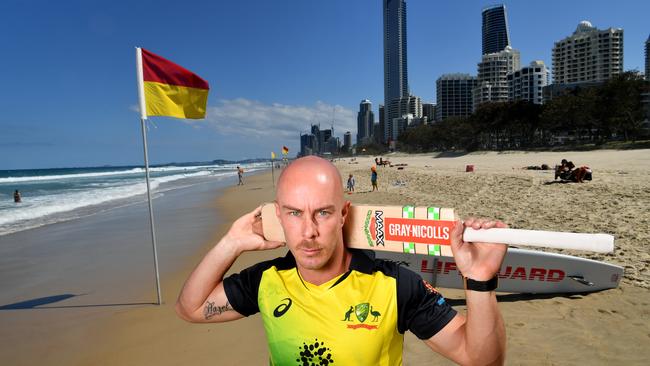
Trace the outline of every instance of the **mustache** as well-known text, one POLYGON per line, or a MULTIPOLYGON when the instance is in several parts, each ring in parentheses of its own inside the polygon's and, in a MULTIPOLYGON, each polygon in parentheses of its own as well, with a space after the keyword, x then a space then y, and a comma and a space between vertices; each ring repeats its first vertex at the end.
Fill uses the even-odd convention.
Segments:
POLYGON ((319 244, 315 242, 311 241, 304 241, 299 244, 298 243, 297 249, 305 249, 310 250, 317 249, 321 249, 319 244))

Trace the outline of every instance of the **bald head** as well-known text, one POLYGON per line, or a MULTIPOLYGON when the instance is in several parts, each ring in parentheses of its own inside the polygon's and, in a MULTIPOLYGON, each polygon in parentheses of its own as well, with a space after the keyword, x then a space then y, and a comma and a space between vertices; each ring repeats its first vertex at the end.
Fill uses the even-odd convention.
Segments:
POLYGON ((276 200, 280 201, 288 195, 303 194, 307 194, 309 190, 316 192, 320 195, 327 195, 335 199, 339 204, 343 202, 343 189, 341 176, 337 168, 330 162, 322 158, 314 156, 308 156, 293 161, 281 174, 278 181, 276 196, 276 200))

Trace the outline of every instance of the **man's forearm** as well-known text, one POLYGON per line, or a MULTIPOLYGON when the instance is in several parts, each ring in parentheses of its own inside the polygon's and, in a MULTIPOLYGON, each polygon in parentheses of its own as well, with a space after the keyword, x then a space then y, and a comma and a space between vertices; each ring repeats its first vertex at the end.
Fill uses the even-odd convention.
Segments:
MULTIPOLYGON (((223 277, 240 254, 236 249, 235 245, 224 237, 215 247, 213 247, 194 270, 184 285, 177 302, 176 307, 177 313, 187 320, 191 320, 192 316, 198 314, 200 309, 202 309, 209 297, 218 286, 222 283, 223 277)), ((225 303, 223 304, 212 304, 210 308, 221 309, 229 304, 225 303)))
POLYGON ((468 355, 480 364, 503 364, 505 357, 506 339, 504 322, 498 307, 495 291, 483 292, 466 290, 467 310, 467 318, 465 327, 466 331, 466 344, 468 355))

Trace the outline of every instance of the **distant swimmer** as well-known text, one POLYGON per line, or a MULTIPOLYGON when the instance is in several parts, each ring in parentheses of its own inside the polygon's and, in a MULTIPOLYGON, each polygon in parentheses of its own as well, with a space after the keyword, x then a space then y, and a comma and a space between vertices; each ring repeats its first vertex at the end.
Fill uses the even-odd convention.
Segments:
POLYGON ((17 190, 15 190, 14 195, 14 202, 17 203, 21 203, 21 195, 19 191, 17 190))

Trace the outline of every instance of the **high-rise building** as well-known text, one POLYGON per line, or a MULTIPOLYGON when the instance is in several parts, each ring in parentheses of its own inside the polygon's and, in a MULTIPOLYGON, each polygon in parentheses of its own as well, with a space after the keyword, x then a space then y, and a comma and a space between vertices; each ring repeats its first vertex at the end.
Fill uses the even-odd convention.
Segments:
POLYGON ((388 130, 390 119, 393 114, 391 111, 391 103, 393 100, 408 96, 407 49, 406 3, 405 0, 383 0, 383 7, 384 58, 384 105, 386 109, 384 116, 384 141, 388 141, 390 130, 388 130))
POLYGON ((435 121, 435 104, 431 103, 422 103, 422 118, 426 117, 427 122, 431 122, 435 121))
POLYGON ((317 153, 317 152, 314 148, 314 147, 316 143, 316 136, 312 134, 301 134, 300 137, 300 156, 306 156, 311 155, 317 153))
POLYGON ((581 21, 572 35, 554 43, 552 54, 552 63, 554 84, 570 84, 603 82, 618 74, 623 73, 623 28, 609 28, 605 30, 599 30, 587 21, 581 21))
POLYGON ((482 60, 478 65, 478 82, 476 87, 473 92, 473 107, 475 111, 481 103, 490 102, 503 102, 508 100, 508 74, 520 68, 520 52, 508 46, 502 51, 483 55, 482 60))
POLYGON ((369 100, 365 99, 361 101, 357 119, 357 145, 360 145, 369 143, 372 141, 373 133, 374 115, 372 111, 372 104, 369 100))
POLYGON ((352 139, 351 132, 347 130, 343 137, 344 142, 343 147, 344 151, 349 152, 352 146, 352 139))
POLYGON ((549 82, 549 72, 543 61, 532 61, 530 65, 507 75, 509 96, 509 100, 525 100, 535 104, 543 104, 543 89, 549 82))
POLYGON ((436 81, 436 115, 435 120, 439 122, 449 117, 459 116, 463 117, 471 115, 473 108, 472 90, 477 86, 477 78, 468 74, 460 74, 445 74, 439 77, 436 81))
POLYGON ((314 140, 312 148, 313 152, 311 153, 315 154, 319 154, 322 148, 322 145, 320 135, 320 129, 319 125, 313 124, 315 125, 311 125, 311 134, 314 135, 314 140))
POLYGON ((393 113, 390 119, 397 118, 401 117, 407 114, 412 114, 414 118, 422 118, 422 102, 420 97, 412 95, 407 95, 401 98, 393 99, 391 102, 391 113, 393 113))
POLYGON ((340 140, 333 136, 333 129, 329 129, 321 130, 319 125, 315 124, 310 127, 310 133, 300 135, 301 156, 316 154, 319 155, 325 153, 338 153, 340 145, 340 140))
POLYGON ((381 139, 382 137, 383 139, 383 129, 380 127, 383 125, 380 121, 379 123, 375 123, 373 127, 373 142, 377 144, 381 144, 383 143, 381 139))
POLYGON ((645 80, 646 80, 650 81, 650 36, 649 36, 645 43, 645 80))
POLYGON ((482 54, 487 54, 499 52, 510 46, 510 38, 505 5, 501 4, 488 7, 483 9, 482 14, 482 54))
POLYGON ((323 153, 338 154, 340 151, 341 143, 340 145, 340 140, 338 137, 330 136, 327 141, 326 139, 325 147, 326 145, 326 150, 321 152, 323 153))
POLYGON ((333 134, 333 130, 331 129, 326 129, 324 130, 320 130, 320 132, 318 136, 319 144, 319 153, 321 154, 328 151, 329 148, 328 143, 333 134))
POLYGON ((379 133, 375 133, 375 141, 380 144, 384 144, 386 143, 385 134, 384 136, 385 126, 385 111, 384 107, 381 103, 379 106, 379 119, 378 123, 379 133))
POLYGON ((421 98, 413 95, 406 95, 404 97, 393 99, 389 108, 390 113, 388 116, 386 126, 386 140, 395 141, 404 128, 399 128, 398 120, 410 114, 412 118, 421 119, 422 115, 422 105, 421 98))

